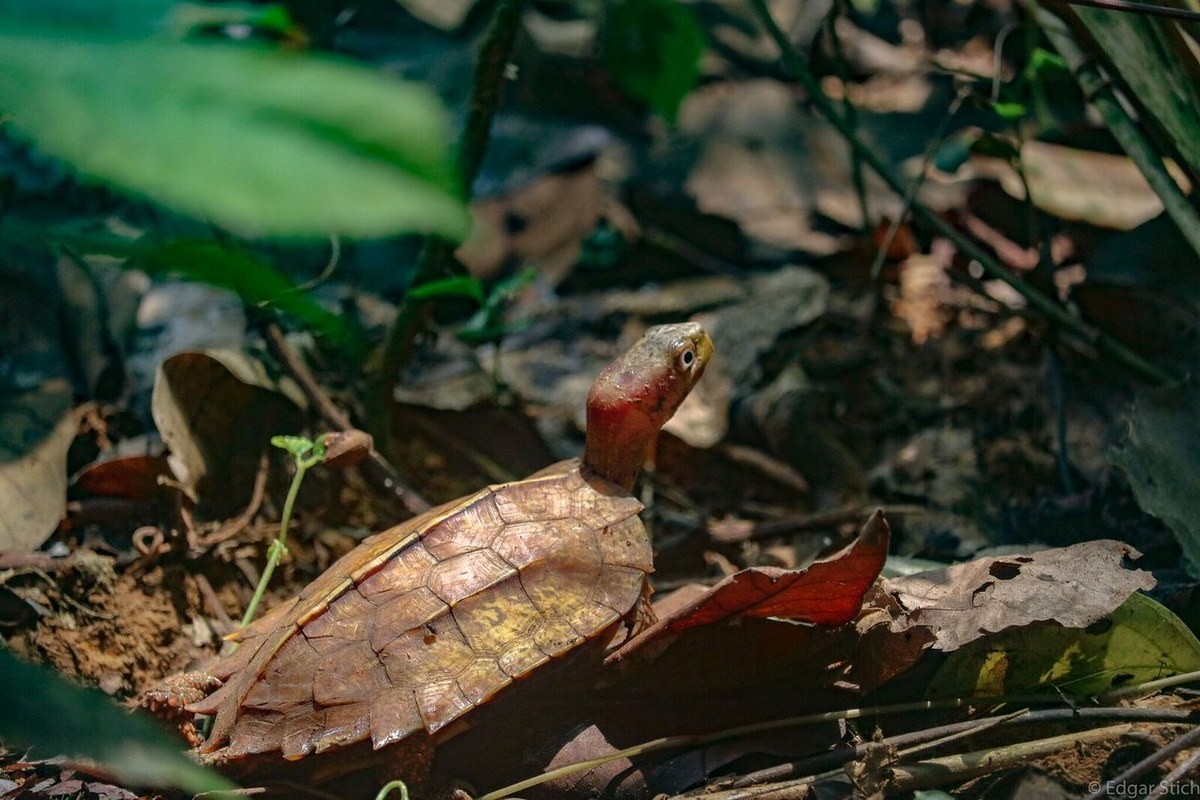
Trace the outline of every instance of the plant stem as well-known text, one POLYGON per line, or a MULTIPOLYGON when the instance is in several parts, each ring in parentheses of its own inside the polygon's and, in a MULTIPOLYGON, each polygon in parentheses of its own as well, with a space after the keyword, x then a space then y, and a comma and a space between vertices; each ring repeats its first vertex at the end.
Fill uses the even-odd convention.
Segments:
MULTIPOLYGON (((498 107, 526 0, 500 0, 479 50, 467 117, 457 148, 462 194, 468 200, 490 139, 492 123, 498 107)), ((389 395, 411 353, 412 342, 421 323, 427 318, 430 302, 404 299, 389 331, 378 366, 374 395, 389 395)), ((452 257, 454 245, 442 238, 431 237, 425 241, 417 261, 412 286, 418 286, 461 271, 452 257)))
MULTIPOLYGON (((977 243, 964 235, 922 202, 914 199, 911 204, 912 213, 928 228, 953 242, 960 252, 977 262, 985 273, 1004 282, 1024 297, 1030 306, 1063 328, 1091 343, 1099 353, 1116 361, 1131 372, 1156 385, 1175 383, 1176 377, 1148 361, 1124 345, 1073 316, 1055 301, 1012 273, 977 243)), ((782 59, 791 74, 806 91, 814 107, 846 140, 854 154, 870 167, 897 195, 904 197, 906 192, 904 183, 873 150, 856 137, 853 129, 822 89, 805 60, 774 21, 764 0, 750 0, 751 6, 780 50, 782 59)))
POLYGON ((280 530, 278 536, 273 540, 269 549, 267 561, 252 598, 241 620, 240 627, 244 628, 252 621, 275 569, 286 551, 286 536, 292 513, 302 480, 310 465, 301 459, 296 459, 296 471, 286 497, 280 522, 280 530))
POLYGON ((401 800, 408 800, 409 796, 406 785, 402 780, 393 780, 384 785, 377 794, 375 800, 384 800, 394 790, 399 789, 401 800))
MULTIPOLYGON (((907 748, 900 754, 907 757, 924 748, 964 735, 973 735, 989 727, 1018 728, 1031 726, 1108 721, 1127 722, 1148 722, 1166 724, 1200 724, 1200 714, 1179 709, 1159 709, 1088 707, 1084 708, 1059 708, 1020 712, 1016 714, 957 722, 885 737, 880 742, 890 747, 907 748)), ((831 751, 747 773, 733 780, 729 788, 746 788, 819 774, 838 769, 848 762, 864 757, 873 743, 868 742, 849 748, 831 751)))
POLYGON ((476 800, 498 800, 561 777, 578 773, 619 759, 690 747, 699 747, 727 740, 765 732, 837 720, 847 720, 928 710, 964 708, 984 702, 990 705, 1005 703, 1038 704, 1054 704, 1062 701, 1058 696, 1044 695, 1040 696, 1000 696, 988 698, 973 697, 915 701, 882 706, 815 713, 745 725, 701 735, 678 735, 658 738, 589 760, 567 764, 520 782, 486 794, 476 800))
POLYGON ((1166 211, 1195 252, 1200 255, 1200 216, 1167 170, 1160 155, 1154 148, 1139 124, 1132 120, 1119 99, 1113 85, 1100 71, 1095 61, 1086 54, 1075 39, 1065 21, 1044 8, 1035 0, 1025 0, 1025 4, 1042 30, 1071 70, 1084 95, 1099 111, 1111 133, 1138 168, 1162 202, 1166 211))
POLYGON ((902 792, 943 786, 1004 769, 1028 765, 1032 760, 1090 743, 1117 739, 1132 730, 1132 725, 1123 724, 1102 728, 1066 734, 984 750, 926 760, 910 766, 896 766, 892 768, 892 779, 888 790, 902 792))
MULTIPOLYGON (((853 131, 858 129, 857 109, 850 97, 851 78, 847 64, 844 47, 837 29, 837 19, 844 14, 848 16, 842 0, 835 0, 825 19, 825 27, 834 55, 833 62, 836 73, 843 86, 843 112, 847 123, 853 131)), ((868 198, 862 160, 857 154, 852 152, 851 157, 851 180, 859 206, 861 217, 860 230, 864 235, 870 233, 871 227, 868 198)))
MULTIPOLYGON (((1133 728, 1126 724, 1012 744, 1008 746, 923 761, 911 765, 889 764, 891 777, 886 788, 888 793, 940 786, 999 770, 1028 764, 1032 759, 1062 751, 1077 744, 1115 739, 1133 728)), ((684 797, 702 797, 707 800, 805 800, 813 796, 811 786, 819 781, 845 777, 844 771, 840 768, 818 774, 770 784, 763 784, 703 794, 674 795, 670 800, 680 800, 684 797)))
MULTIPOLYGON (((302 358, 289 343, 278 325, 271 323, 266 326, 265 333, 268 343, 277 357, 288 370, 324 420, 336 430, 351 430, 354 426, 350 417, 339 408, 317 380, 302 358)), ((360 474, 379 495, 398 500, 413 517, 428 509, 430 504, 384 455, 373 448, 368 459, 359 466, 360 474)))
POLYGON ((1140 695, 1147 695, 1162 689, 1200 681, 1200 671, 1193 671, 1164 678, 1124 687, 1110 691, 1100 695, 1095 699, 1100 703, 1110 703, 1122 698, 1140 695))
POLYGON ((473 90, 468 111, 468 118, 458 146, 458 158, 464 196, 469 197, 490 139, 492 122, 501 100, 503 83, 507 73, 526 0, 501 0, 482 43, 476 63, 473 90))
POLYGON ((1116 11, 1168 18, 1195 22, 1200 20, 1200 12, 1186 8, 1177 8, 1156 4, 1140 2, 1126 2, 1122 0, 1065 0, 1070 5, 1086 6, 1116 11))

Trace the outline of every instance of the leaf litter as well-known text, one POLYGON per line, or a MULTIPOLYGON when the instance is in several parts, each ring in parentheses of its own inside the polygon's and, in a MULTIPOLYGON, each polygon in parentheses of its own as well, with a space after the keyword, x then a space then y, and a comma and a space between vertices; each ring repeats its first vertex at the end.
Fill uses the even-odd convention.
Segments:
MULTIPOLYGON (((873 734, 867 725, 808 720, 805 731, 742 728, 794 717, 935 696, 1076 690, 1089 695, 1196 668, 1197 643, 1175 615, 1135 592, 1148 590, 1177 610, 1190 586, 1172 533, 1142 513, 1103 453, 1118 438, 1126 388, 1103 371, 1044 349, 1045 328, 1001 290, 973 296, 943 278, 963 267, 939 241, 884 265, 878 299, 855 283, 856 202, 849 177, 793 105, 791 89, 767 77, 750 87, 723 76, 695 94, 682 111, 682 149, 699 153, 668 165, 683 177, 666 194, 638 193, 653 173, 635 172, 623 197, 608 197, 592 167, 542 176, 477 206, 501 235, 481 249, 480 272, 514 261, 545 261, 545 287, 562 287, 563 298, 524 300, 533 323, 498 346, 456 348, 477 378, 468 397, 437 403, 438 383, 400 412, 398 462, 435 503, 578 452, 580 402, 597 364, 656 319, 704 314, 719 339, 713 396, 700 398, 690 425, 663 439, 645 492, 656 543, 659 623, 625 642, 608 665, 558 666, 485 707, 437 755, 438 775, 485 790, 664 736, 691 736, 686 748, 631 757, 557 779, 548 796, 675 794, 767 762, 799 759, 873 734), (630 260, 658 285, 612 287, 616 275, 589 273, 575 263, 600 208, 637 219, 630 260), (680 230, 710 237, 733 290, 701 291, 695 274, 679 282, 680 230), (878 578, 889 553, 919 559, 974 560, 905 578, 878 578), (720 518, 769 523, 767 536, 709 538, 707 528, 720 518), (815 528, 787 524, 832 508, 853 508, 815 528), (875 505, 921 509, 873 517, 875 505), (726 103, 745 107, 725 118, 726 103)), ((282 497, 279 462, 257 491, 261 448, 245 441, 309 427, 273 381, 248 379, 219 356, 170 352, 154 359, 169 375, 177 401, 156 400, 157 432, 183 470, 168 474, 143 462, 113 460, 114 479, 89 468, 71 484, 67 519, 42 552, 32 532, 0 556, 40 556, 34 567, 3 564, 5 638, 10 648, 125 698, 213 653, 249 596, 282 497), (139 519, 98 515, 113 497, 146 501, 139 519), (205 533, 247 511, 252 518, 219 543, 196 548, 205 533), (164 534, 160 543, 139 547, 136 532, 150 524, 164 534)), ((370 530, 385 528, 399 513, 349 475, 315 476, 300 505, 298 532, 271 599, 285 601, 370 530)), ((1188 530, 1187 511, 1147 498, 1164 480, 1188 475, 1175 418, 1157 419, 1164 405, 1149 398, 1135 406, 1127 438, 1115 452, 1140 501, 1178 533, 1188 530)), ((1055 168, 1128 180, 1125 167, 1044 147, 1031 151, 1035 202, 1093 223, 1129 227, 1154 204, 1121 203, 1117 219, 1094 214, 1105 189, 1049 180, 1065 197, 1049 196, 1040 181, 1055 168)), ((114 791, 61 768, 52 778, 6 758, 4 779, 37 795, 114 791)), ((987 234, 1025 270, 1035 264, 1012 211, 987 234)), ((48 487, 67 506, 67 479, 108 447, 95 429, 48 487)), ((1055 771, 1058 788, 1105 769, 1120 744, 1055 771)), ((977 178, 942 198, 993 221, 977 178)), ((940 720, 914 711, 873 720, 885 734, 931 726, 940 720)), ((860 789, 892 763, 886 749, 856 773, 860 789)), ((261 368, 265 362, 253 336, 229 357, 261 368)), ((121 409, 102 409, 113 438, 126 438, 121 409)), ((326 361, 322 377, 337 385, 346 379, 326 361)), ((868 207, 895 209, 895 200, 872 196, 868 207)), ((991 173, 1014 195, 1011 170, 991 173)), ((165 451, 152 442, 145 456, 159 460, 165 451)))

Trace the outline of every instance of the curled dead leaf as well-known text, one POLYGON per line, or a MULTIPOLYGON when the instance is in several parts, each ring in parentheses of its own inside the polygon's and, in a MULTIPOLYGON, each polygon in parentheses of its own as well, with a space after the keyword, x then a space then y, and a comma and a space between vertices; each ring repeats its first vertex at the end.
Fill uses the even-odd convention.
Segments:
POLYGON ((741 616, 782 619, 832 627, 848 623, 859 614, 866 593, 880 573, 887 554, 889 528, 881 512, 876 511, 864 526, 856 540, 841 551, 802 570, 767 568, 748 569, 734 574, 682 608, 656 623, 610 656, 610 660, 619 660, 647 645, 691 628, 708 625, 741 616))
POLYGON ((337 469, 353 466, 365 460, 370 454, 373 447, 373 436, 361 430, 352 429, 338 432, 324 434, 323 441, 326 449, 323 464, 328 467, 337 469))
POLYGON ((184 489, 197 495, 201 517, 220 518, 239 513, 249 501, 261 454, 268 449, 271 435, 297 432, 300 422, 297 409, 305 404, 298 387, 287 381, 274 381, 262 363, 236 350, 179 353, 163 362, 157 371, 151 404, 152 415, 162 437, 170 449, 170 463, 184 489))

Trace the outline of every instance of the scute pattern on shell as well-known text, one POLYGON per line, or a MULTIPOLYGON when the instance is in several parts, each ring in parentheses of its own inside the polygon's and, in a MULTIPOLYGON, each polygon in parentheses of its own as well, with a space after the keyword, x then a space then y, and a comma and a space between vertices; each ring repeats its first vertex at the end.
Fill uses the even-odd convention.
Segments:
POLYGON ((376 749, 423 729, 431 734, 541 664, 594 637, 627 614, 640 597, 652 566, 650 545, 638 515, 642 505, 612 483, 581 473, 577 462, 566 462, 554 471, 524 481, 493 486, 368 539, 308 587, 295 602, 273 612, 244 632, 242 647, 224 667, 226 685, 190 710, 217 715, 213 731, 204 748, 216 757, 231 758, 276 750, 289 759, 370 738, 376 749))

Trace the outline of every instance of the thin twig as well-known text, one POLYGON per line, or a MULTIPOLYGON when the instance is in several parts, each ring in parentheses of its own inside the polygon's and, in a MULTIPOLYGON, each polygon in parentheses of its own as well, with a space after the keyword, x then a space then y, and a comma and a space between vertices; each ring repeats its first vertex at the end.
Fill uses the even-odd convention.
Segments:
MULTIPOLYGON (((1028 763, 1030 759, 1054 753, 1078 744, 1111 739, 1129 731, 1131 726, 1127 724, 1063 735, 1030 742, 1023 742, 1001 748, 980 751, 924 761, 911 765, 895 765, 891 767, 892 779, 887 788, 889 793, 937 786, 1028 763)), ((839 769, 823 773, 771 784, 707 793, 692 793, 674 796, 668 800, 702 797, 707 800, 806 800, 812 796, 810 789, 815 783, 842 775, 839 769)))
POLYGON ((854 503, 835 508, 759 521, 753 521, 731 518, 708 523, 708 533, 714 540, 724 543, 729 543, 761 539, 807 531, 834 527, 849 522, 860 521, 878 508, 888 517, 926 513, 930 509, 914 505, 884 505, 869 503, 854 503))
POLYGON ((1110 703, 1125 697, 1147 695, 1164 688, 1171 688, 1190 683, 1200 682, 1200 671, 1193 671, 1164 678, 1124 687, 1110 691, 1100 695, 1096 699, 1098 703, 1105 704, 1110 703))
POLYGON ((1064 0, 1067 4, 1093 7, 1109 10, 1191 21, 1200 21, 1200 12, 1185 8, 1178 8, 1139 2, 1133 3, 1122 0, 1064 0))
MULTIPOLYGON (((1110 791, 1135 780, 1150 772, 1164 762, 1186 749, 1200 745, 1200 726, 1178 737, 1166 745, 1113 778, 1104 782, 1098 790, 1088 795, 1085 800, 1101 800, 1110 796, 1110 791)), ((1122 797, 1125 793, 1118 792, 1122 797)))
MULTIPOLYGON (((267 338, 276 356, 295 379, 321 416, 330 426, 339 431, 348 431, 355 427, 350 419, 323 389, 303 360, 287 341, 281 329, 273 323, 266 327, 267 338)), ((428 502, 386 458, 378 449, 373 447, 367 459, 359 465, 360 473, 372 488, 381 495, 397 499, 411 515, 420 514, 431 506, 428 502)))
POLYGON ((877 279, 893 243, 919 192, 924 187, 929 168, 942 145, 949 131, 950 125, 970 93, 964 88, 958 92, 939 124, 922 156, 922 160, 916 174, 909 187, 902 197, 902 207, 900 213, 890 221, 888 229, 871 266, 869 274, 873 280, 877 279))
POLYGON ((1145 800, 1158 800, 1168 795, 1182 794, 1173 788, 1178 783, 1187 775, 1200 765, 1200 751, 1197 751, 1160 780, 1154 790, 1147 794, 1145 800))
MULTIPOLYGON (((462 194, 468 200, 490 139, 493 120, 499 105, 526 0, 500 0, 479 51, 467 119, 457 147, 462 194)), ((401 304, 386 339, 380 360, 376 367, 375 396, 389 395, 410 355, 412 340, 428 313, 429 301, 406 299, 401 304)), ((412 284, 416 287, 461 270, 452 258, 453 245, 442 238, 432 237, 426 240, 419 255, 412 284)))
POLYGON ((250 500, 243 512, 236 517, 227 521, 217 530, 210 534, 200 536, 195 543, 193 554, 209 550, 216 545, 229 539, 238 534, 248 526, 260 508, 265 495, 265 489, 269 472, 269 457, 265 453, 261 456, 259 467, 255 477, 250 500))
POLYGON ((78 554, 86 551, 77 551, 64 556, 57 556, 44 552, 0 552, 0 571, 33 569, 48 572, 53 572, 75 566, 78 560, 78 554))
POLYGON ((975 736, 986 731, 1026 717, 1030 710, 1025 707, 1014 712, 1002 716, 975 720, 970 720, 970 725, 961 730, 955 731, 945 731, 939 736, 932 737, 928 740, 901 750, 897 753, 897 757, 904 758, 939 749, 956 741, 975 736))
POLYGON ((702 735, 681 735, 664 737, 646 742, 594 759, 565 765, 520 782, 489 793, 477 800, 498 800, 561 777, 588 770, 613 761, 654 753, 692 747, 700 747, 731 739, 772 731, 831 721, 858 719, 928 710, 965 708, 985 703, 990 706, 1005 703, 1018 703, 1022 705, 1061 703, 1060 698, 1049 695, 1026 695, 983 698, 973 697, 915 701, 890 705, 816 713, 750 724, 702 735))
POLYGON ((1027 765, 1031 760, 1085 744, 1116 739, 1132 730, 1131 724, 1123 724, 1093 730, 1071 733, 1028 742, 1022 742, 999 748, 994 748, 919 762, 910 766, 897 766, 892 769, 893 778, 887 789, 901 792, 943 786, 1004 769, 1027 765))
MULTIPOLYGON (((1177 709, 1118 708, 1059 708, 1024 711, 1018 716, 962 721, 886 737, 881 743, 898 748, 913 748, 944 737, 975 734, 977 725, 986 721, 995 721, 1003 728, 1061 724, 1067 722, 1098 722, 1105 721, 1192 724, 1200 723, 1200 712, 1177 709)), ((865 743, 852 748, 826 753, 766 768, 740 776, 730 784, 730 788, 740 788, 822 773, 863 757, 871 743, 865 743)))
POLYGON ((1200 255, 1200 216, 1167 170, 1160 155, 1149 141, 1142 126, 1129 117, 1113 85, 1078 44, 1064 20, 1041 6, 1036 0, 1024 0, 1027 8, 1072 72, 1085 97, 1096 107, 1113 136, 1141 172, 1163 204, 1164 208, 1194 251, 1200 255))
POLYGON ((745 274, 746 268, 739 264, 728 261, 711 253, 703 247, 693 243, 665 229, 638 221, 644 226, 639 237, 639 241, 663 250, 688 262, 690 266, 715 275, 730 275, 739 276, 745 274))
POLYGON ((235 624, 224 607, 208 579, 203 573, 196 573, 192 576, 204 600, 206 607, 211 615, 216 618, 221 629, 218 634, 224 636, 235 629, 235 624))
MULTIPOLYGON (((912 212, 924 225, 953 242, 960 252, 977 262, 985 273, 1004 282, 1024 297, 1031 307, 1063 328, 1091 343, 1099 353, 1119 363, 1132 373, 1160 386, 1178 381, 1175 376, 1150 362, 1124 345, 1070 314, 1055 301, 1013 274, 994 257, 923 203, 914 200, 911 206, 912 212)), ((906 186, 874 151, 855 136, 853 130, 822 89, 803 56, 797 51, 775 22, 764 0, 750 0, 751 5, 780 50, 782 59, 794 77, 808 93, 810 100, 821 115, 835 127, 856 154, 899 196, 904 197, 906 186)))

